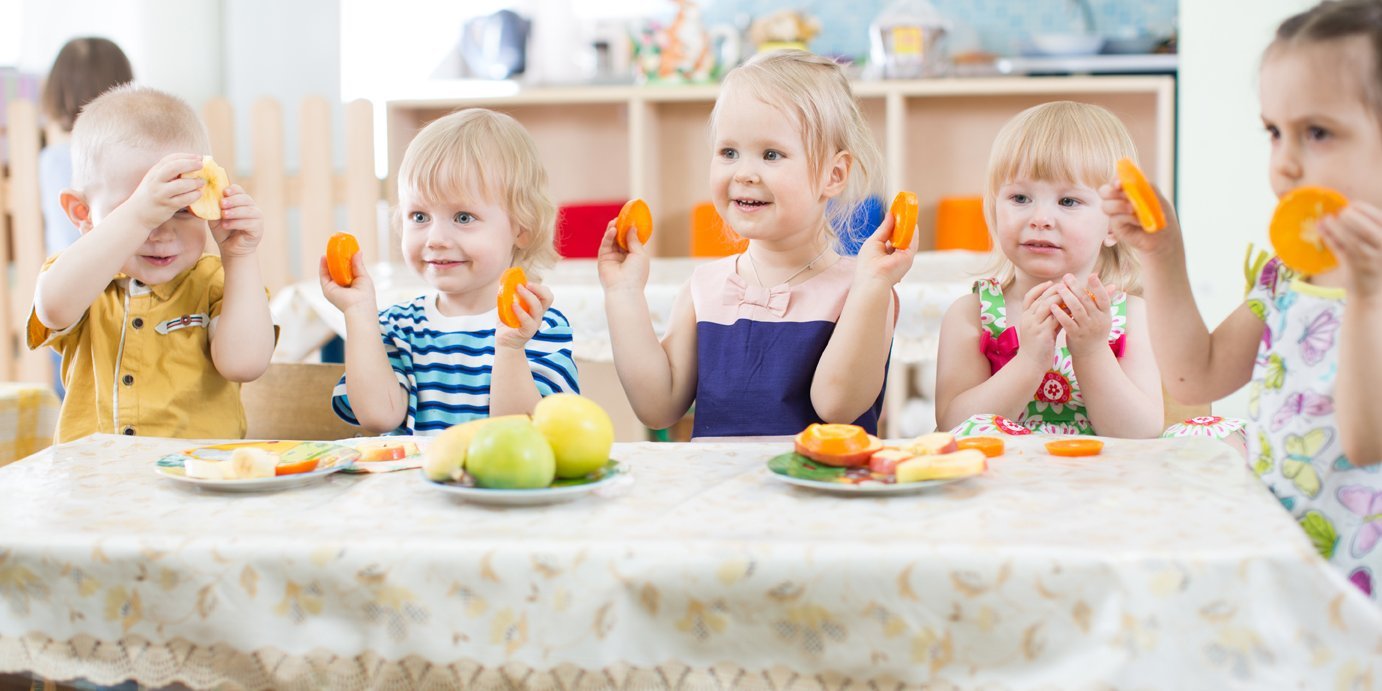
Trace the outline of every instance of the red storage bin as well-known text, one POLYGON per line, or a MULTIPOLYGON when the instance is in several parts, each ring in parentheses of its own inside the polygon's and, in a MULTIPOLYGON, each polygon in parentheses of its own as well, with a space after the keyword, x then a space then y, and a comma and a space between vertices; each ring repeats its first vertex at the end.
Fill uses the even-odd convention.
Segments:
POLYGON ((593 201, 566 204, 559 207, 556 228, 556 248, 564 258, 595 258, 598 253, 599 245, 608 223, 617 216, 624 203, 623 201, 593 201))

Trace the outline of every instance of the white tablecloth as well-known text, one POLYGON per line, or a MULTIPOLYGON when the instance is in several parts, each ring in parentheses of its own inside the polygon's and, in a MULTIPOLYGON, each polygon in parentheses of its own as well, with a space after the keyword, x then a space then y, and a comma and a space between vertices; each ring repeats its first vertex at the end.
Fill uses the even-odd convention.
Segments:
POLYGON ((488 508, 453 500, 409 473, 330 477, 310 487, 261 496, 202 493, 154 475, 154 459, 188 445, 187 441, 95 435, 0 469, 0 672, 30 671, 46 677, 257 688, 478 687, 604 688, 825 687, 935 683, 944 687, 1364 688, 1377 682, 1382 613, 1317 556, 1309 541, 1229 447, 1210 440, 1108 441, 1103 457, 1052 459, 1029 437, 993 463, 988 475, 915 494, 882 499, 842 498, 784 485, 764 467, 783 444, 617 444, 613 455, 630 466, 634 480, 603 495, 545 508, 488 508))
MULTIPOLYGON (((894 362, 909 364, 933 361, 941 317, 952 301, 968 292, 973 279, 983 270, 987 261, 987 254, 952 251, 919 253, 911 271, 898 288, 901 310, 893 353, 894 362)), ((554 306, 567 316, 573 327, 575 355, 584 361, 612 362, 603 292, 598 281, 594 260, 570 259, 559 262, 543 279, 554 292, 554 306)), ((283 361, 302 361, 336 335, 344 335, 344 318, 324 297, 317 282, 300 282, 277 292, 272 303, 273 316, 282 329, 274 360, 283 361)), ((650 281, 645 291, 656 333, 662 334, 677 294, 696 266, 707 259, 671 258, 653 260, 650 281)), ((371 268, 381 307, 410 299, 429 288, 404 265, 382 264, 371 268)))

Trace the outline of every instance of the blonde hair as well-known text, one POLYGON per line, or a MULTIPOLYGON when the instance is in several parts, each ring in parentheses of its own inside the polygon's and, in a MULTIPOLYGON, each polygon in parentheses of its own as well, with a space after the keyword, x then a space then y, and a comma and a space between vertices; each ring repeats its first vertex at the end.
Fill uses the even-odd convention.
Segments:
POLYGON ((129 60, 116 43, 101 37, 83 37, 69 40, 59 52, 44 83, 41 99, 43 114, 65 132, 70 132, 79 113, 84 106, 109 88, 133 81, 133 74, 129 60))
MULTIPOLYGON (((410 190, 425 201, 438 202, 466 193, 482 193, 488 201, 502 205, 516 228, 529 232, 530 240, 526 248, 516 248, 515 263, 527 269, 539 269, 554 264, 559 257, 554 245, 556 209, 547 189, 548 178, 532 138, 518 122, 508 115, 481 108, 472 108, 454 112, 428 124, 410 143, 403 157, 398 174, 399 191, 410 190)), ((399 220, 402 212, 395 210, 395 221, 399 220)))
MULTIPOLYGON (((882 193, 882 156, 863 118, 847 78, 835 61, 801 50, 778 50, 758 54, 728 74, 722 84, 722 94, 736 88, 780 109, 801 126, 808 167, 819 177, 837 153, 847 152, 852 160, 845 190, 834 199, 827 212, 827 234, 837 239, 840 228, 852 235, 858 230, 853 227, 854 207, 871 195, 882 193)), ((718 98, 711 115, 712 128, 724 101, 718 98)))
MULTIPOLYGON (((1096 105, 1067 101, 1045 103, 1025 110, 1009 121, 996 136, 991 152, 983 201, 984 215, 992 236, 997 228, 996 215, 997 194, 1002 186, 1016 179, 1080 183, 1095 189, 1116 178, 1116 163, 1121 157, 1136 160, 1136 150, 1130 135, 1119 119, 1107 109, 1096 105)), ((1120 241, 1102 247, 1094 270, 1102 282, 1118 284, 1125 293, 1136 294, 1140 292, 1137 261, 1130 248, 1120 241)), ((999 251, 994 270, 1003 288, 1010 287, 1015 279, 1015 265, 999 251)))
POLYGON ((74 124, 71 145, 73 164, 72 187, 81 190, 100 180, 107 156, 114 148, 150 149, 168 145, 185 145, 198 153, 209 153, 209 136, 194 110, 183 99, 155 89, 129 84, 110 89, 86 105, 74 124))

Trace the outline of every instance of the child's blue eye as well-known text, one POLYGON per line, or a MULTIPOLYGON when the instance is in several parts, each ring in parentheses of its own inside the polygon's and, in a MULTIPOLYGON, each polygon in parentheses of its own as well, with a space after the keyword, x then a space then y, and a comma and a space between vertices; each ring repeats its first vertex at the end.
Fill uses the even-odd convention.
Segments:
POLYGON ((408 220, 413 223, 422 224, 427 222, 428 218, 426 214, 418 211, 408 213, 408 220))
POLYGON ((1024 194, 1015 194, 1010 196, 1010 200, 1016 203, 1021 204, 1027 203, 1030 200, 1028 196, 1024 194))
POLYGON ((719 155, 723 158, 733 160, 737 158, 737 151, 731 148, 724 148, 720 150, 719 155))
POLYGON ((1079 205, 1081 202, 1077 199, 1069 197, 1064 197, 1060 199, 1059 204, 1064 207, 1070 208, 1079 205))
POLYGON ((468 212, 463 211, 456 214, 453 221, 462 225, 471 223, 476 220, 475 216, 468 212))
POLYGON ((784 157, 782 153, 774 150, 769 150, 764 153, 763 160, 773 161, 782 159, 784 157))

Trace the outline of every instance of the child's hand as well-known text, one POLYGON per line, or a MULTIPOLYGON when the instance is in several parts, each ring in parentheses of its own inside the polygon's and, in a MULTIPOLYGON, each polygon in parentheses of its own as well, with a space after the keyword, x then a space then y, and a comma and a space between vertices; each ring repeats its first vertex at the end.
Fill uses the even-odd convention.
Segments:
POLYGON ((1023 358, 1044 370, 1050 367, 1054 357, 1056 340, 1060 325, 1051 314, 1051 307, 1057 303, 1056 285, 1048 280, 1035 286, 1024 295, 1022 303, 1023 308, 1019 323, 1019 337, 1020 347, 1016 357, 1023 358))
POLYGON ((1095 274, 1091 274, 1083 283, 1070 274, 1066 274, 1061 282, 1055 284, 1055 291, 1061 300, 1050 306, 1050 314, 1065 332, 1067 345, 1072 355, 1077 357, 1096 348, 1107 348, 1112 324, 1111 304, 1112 300, 1110 292, 1095 274))
POLYGON ((222 219, 210 222, 210 230, 220 249, 221 257, 246 256, 253 254, 262 237, 263 231, 263 214, 255 202, 239 184, 229 186, 224 192, 224 197, 221 201, 222 219))
POLYGON ((365 266, 362 252, 357 252, 352 258, 351 262, 354 279, 350 286, 341 286, 332 279, 328 270, 326 256, 322 256, 319 266, 319 278, 324 296, 343 313, 356 309, 361 310, 366 309, 373 314, 378 313, 375 289, 365 266))
POLYGON ((151 231, 200 198, 200 191, 205 181, 199 178, 184 178, 180 176, 201 170, 203 158, 200 154, 168 154, 149 170, 131 195, 120 207, 131 212, 141 228, 151 231))
POLYGON ((876 279, 886 283, 890 287, 898 283, 912 266, 915 257, 916 247, 915 242, 906 249, 898 249, 893 247, 890 242, 894 226, 898 222, 897 218, 889 214, 875 231, 860 246, 857 257, 856 272, 856 280, 876 279))
POLYGON ((1351 297, 1370 298, 1382 297, 1382 211, 1365 202, 1350 202, 1348 206, 1336 216, 1326 217, 1320 220, 1317 227, 1327 246, 1346 270, 1346 287, 1351 297))
POLYGON ((611 220, 601 241, 597 257, 597 268, 600 281, 606 292, 614 290, 634 290, 642 292, 647 283, 650 268, 650 258, 646 248, 637 237, 637 233, 629 232, 626 238, 629 248, 626 253, 615 241, 616 221, 611 220))
MULTIPOLYGON (((539 283, 528 282, 517 287, 516 294, 521 303, 520 307, 513 310, 519 321, 519 328, 511 328, 501 322, 496 326, 496 347, 524 350, 528 341, 538 332, 543 316, 554 300, 550 289, 539 283)), ((636 242, 636 238, 629 238, 636 242)))
POLYGON ((1152 233, 1145 232, 1119 181, 1100 186, 1098 191, 1101 198, 1101 210, 1109 216, 1111 229, 1115 238, 1126 243, 1143 255, 1154 255, 1172 250, 1181 243, 1180 227, 1174 209, 1168 200, 1156 189, 1157 199, 1165 213, 1167 224, 1162 230, 1152 233))

